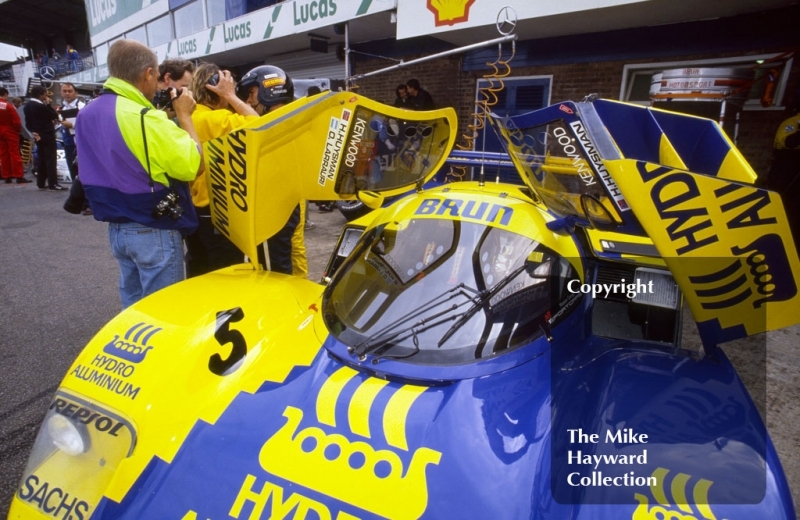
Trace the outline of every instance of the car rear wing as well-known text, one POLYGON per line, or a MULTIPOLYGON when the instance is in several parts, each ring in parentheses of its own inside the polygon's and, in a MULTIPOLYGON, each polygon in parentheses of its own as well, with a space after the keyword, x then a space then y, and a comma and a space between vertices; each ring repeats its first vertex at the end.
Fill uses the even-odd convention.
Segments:
POLYGON ((754 187, 755 172, 716 123, 707 119, 606 100, 595 100, 582 103, 565 102, 535 112, 507 118, 491 118, 521 176, 552 213, 584 226, 650 239, 673 274, 697 322, 704 345, 709 349, 723 342, 800 323, 798 286, 800 282, 800 263, 779 194, 754 187))

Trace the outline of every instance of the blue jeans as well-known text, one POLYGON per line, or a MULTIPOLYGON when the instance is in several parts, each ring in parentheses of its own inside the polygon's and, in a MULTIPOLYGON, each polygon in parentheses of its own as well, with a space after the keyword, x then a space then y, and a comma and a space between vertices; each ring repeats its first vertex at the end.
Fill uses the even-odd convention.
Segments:
POLYGON ((127 308, 141 299, 165 287, 184 279, 183 250, 182 234, 178 231, 157 229, 134 223, 109 223, 109 237, 113 256, 117 259, 120 267, 120 291, 123 308, 127 308))

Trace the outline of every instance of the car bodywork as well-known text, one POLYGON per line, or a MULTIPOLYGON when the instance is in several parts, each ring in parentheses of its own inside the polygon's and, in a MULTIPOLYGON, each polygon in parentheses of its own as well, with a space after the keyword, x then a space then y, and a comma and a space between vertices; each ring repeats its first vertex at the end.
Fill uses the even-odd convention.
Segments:
POLYGON ((718 343, 793 324, 798 262, 779 197, 752 186, 754 173, 720 130, 710 121, 606 101, 566 102, 520 117, 492 118, 526 187, 474 181, 420 189, 446 159, 456 137, 453 110, 410 113, 348 93, 326 93, 296 102, 205 146, 214 224, 252 259, 258 244, 278 230, 298 201, 391 196, 418 185, 420 190, 347 226, 329 267, 327 287, 242 263, 156 292, 122 313, 100 331, 74 362, 53 400, 14 499, 9 518, 554 518, 707 518, 795 518, 783 470, 756 407, 718 343), (705 351, 685 351, 678 340, 683 297, 697 320, 705 351), (575 288, 625 282, 651 280, 657 292, 589 294, 575 288), (397 139, 393 153, 378 149, 385 136, 397 139))

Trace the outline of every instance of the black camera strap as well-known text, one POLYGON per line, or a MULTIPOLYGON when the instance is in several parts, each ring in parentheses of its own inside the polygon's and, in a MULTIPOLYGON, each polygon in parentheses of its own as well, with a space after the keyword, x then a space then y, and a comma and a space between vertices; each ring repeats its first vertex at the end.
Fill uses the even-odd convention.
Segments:
MULTIPOLYGON (((143 140, 147 170, 149 178, 149 185, 151 189, 151 196, 154 209, 158 207, 155 196, 155 182, 153 178, 151 168, 144 121, 145 115, 150 109, 150 107, 145 107, 140 111, 140 116, 143 140)), ((166 177, 168 184, 168 188, 172 194, 173 191, 172 180, 167 174, 166 177)))
POLYGON ((154 193, 154 181, 152 175, 150 162, 149 157, 146 134, 144 122, 144 118, 146 113, 150 110, 150 107, 144 107, 140 113, 141 126, 142 132, 145 155, 147 166, 147 170, 149 178, 149 185, 151 189, 151 193, 154 193))
MULTIPOLYGON (((151 169, 151 165, 149 157, 146 134, 144 120, 145 115, 150 109, 150 107, 144 107, 140 113, 141 124, 144 148, 145 153, 145 157, 147 165, 147 170, 149 178, 149 184, 151 188, 151 192, 154 192, 154 188, 155 182, 152 175, 151 169)), ((168 183, 168 188, 172 190, 172 179, 168 175, 166 176, 168 183)))

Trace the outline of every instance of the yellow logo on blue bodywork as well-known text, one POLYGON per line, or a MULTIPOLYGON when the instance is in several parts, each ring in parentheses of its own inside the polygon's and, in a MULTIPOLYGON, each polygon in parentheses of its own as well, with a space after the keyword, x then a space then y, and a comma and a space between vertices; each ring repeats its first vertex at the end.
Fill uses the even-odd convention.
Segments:
POLYGON ((634 496, 639 503, 632 516, 632 520, 716 520, 716 517, 708 504, 708 491, 714 482, 704 479, 698 479, 692 486, 692 502, 688 501, 686 494, 687 485, 692 477, 684 473, 676 473, 672 479, 670 490, 674 503, 670 503, 663 486, 667 479, 670 470, 663 468, 657 468, 651 475, 656 478, 657 485, 650 488, 655 502, 652 506, 647 496, 637 493, 634 496))
MULTIPOLYGON (((406 436, 406 423, 410 408, 427 388, 405 385, 395 390, 384 409, 381 432, 371 431, 368 420, 372 406, 379 392, 389 385, 387 381, 369 377, 359 385, 348 406, 349 429, 358 441, 340 433, 327 433, 319 426, 299 427, 304 415, 302 409, 288 405, 282 413, 287 422, 261 446, 258 463, 268 473, 383 517, 417 519, 426 511, 428 500, 426 467, 440 463, 441 453, 423 446, 410 450, 406 436), (375 449, 368 440, 381 433, 390 449, 375 449), (410 463, 402 462, 410 456, 410 463)), ((316 420, 319 425, 336 428, 335 409, 344 386, 359 373, 344 366, 332 374, 323 385, 317 397, 316 420)), ((283 490, 266 482, 260 492, 256 477, 248 474, 229 512, 230 517, 238 518, 248 501, 254 503, 253 514, 260 513, 266 505, 269 493, 283 490)), ((327 511, 325 505, 307 498, 302 503, 306 510, 327 511)))

